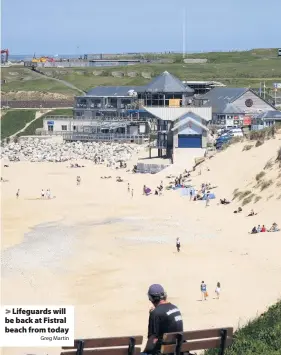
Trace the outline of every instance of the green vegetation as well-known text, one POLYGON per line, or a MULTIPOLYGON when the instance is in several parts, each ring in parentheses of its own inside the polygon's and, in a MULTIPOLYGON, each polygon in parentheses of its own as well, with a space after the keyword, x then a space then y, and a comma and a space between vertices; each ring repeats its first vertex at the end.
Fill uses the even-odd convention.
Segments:
POLYGON ((1 122, 1 140, 6 138, 14 134, 23 128, 26 124, 34 119, 35 119, 35 110, 13 110, 9 111, 2 117, 1 122))
POLYGON ((281 164, 281 147, 278 149, 276 161, 280 163, 278 164, 281 164))
POLYGON ((264 167, 265 170, 270 169, 273 167, 274 163, 272 159, 270 159, 270 161, 269 159, 264 167))
POLYGON ((244 146, 242 151, 247 151, 253 148, 253 145, 246 145, 244 146))
POLYGON ((263 171, 262 171, 256 175, 256 181, 258 181, 265 176, 265 172, 263 171))
POLYGON ((43 119, 47 116, 53 115, 57 115, 72 116, 73 114, 73 113, 72 109, 57 109, 55 110, 54 110, 45 114, 33 122, 27 127, 25 131, 24 131, 19 134, 20 136, 25 135, 35 135, 36 133, 36 129, 44 127, 43 126, 43 119))
MULTIPOLYGON (((234 343, 226 350, 225 355, 281 355, 281 301, 279 301, 265 312, 255 319, 251 321, 245 326, 237 330, 234 335, 234 343)), ((205 355, 216 355, 219 353, 217 349, 205 351, 205 355)))
POLYGON ((260 196, 256 196, 254 200, 254 203, 256 203, 263 198, 260 196))
POLYGON ((265 180, 261 181, 260 187, 261 191, 262 191, 267 188, 271 185, 272 185, 273 181, 271 180, 265 180))
POLYGON ((249 203, 250 203, 255 196, 255 194, 251 193, 250 195, 245 198, 244 199, 242 202, 242 206, 244 206, 249 203))
MULTIPOLYGON (((277 58, 277 49, 256 49, 251 51, 231 52, 218 52, 190 54, 185 57, 188 59, 207 59, 207 63, 184 63, 181 54, 167 54, 163 55, 145 54, 144 57, 148 59, 159 59, 160 61, 156 63, 143 63, 129 66, 70 68, 40 68, 46 75, 52 77, 64 80, 72 84, 81 89, 86 91, 93 87, 103 85, 115 86, 116 85, 143 85, 151 80, 150 78, 157 76, 166 70, 183 80, 211 80, 220 81, 229 86, 259 88, 260 82, 266 82, 266 86, 270 92, 273 87, 273 83, 280 81, 281 75, 281 71, 280 58, 277 58)), ((58 82, 53 81, 26 68, 12 67, 8 68, 2 68, 2 79, 6 79, 7 83, 1 87, 3 91, 18 90, 29 90, 56 92, 61 93, 77 94, 74 90, 58 82)), ((134 59, 142 56, 133 56, 134 59)))
POLYGON ((261 144, 262 144, 264 140, 272 138, 274 138, 276 133, 278 129, 279 128, 273 125, 274 126, 267 127, 261 130, 255 131, 251 131, 249 134, 249 139, 252 140, 258 140, 262 142, 261 144))

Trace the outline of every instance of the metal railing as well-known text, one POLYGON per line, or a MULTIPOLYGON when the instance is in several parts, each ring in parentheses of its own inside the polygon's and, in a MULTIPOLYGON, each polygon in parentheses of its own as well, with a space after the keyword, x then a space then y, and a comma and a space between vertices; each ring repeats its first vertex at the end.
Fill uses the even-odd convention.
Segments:
POLYGON ((119 142, 117 141, 128 142, 132 142, 140 144, 148 141, 149 136, 147 135, 139 135, 121 134, 117 134, 113 133, 109 134, 105 133, 104 134, 100 133, 94 134, 96 133, 75 133, 63 131, 42 131, 41 133, 42 135, 57 136, 62 136, 64 140, 73 141, 114 141, 119 142))

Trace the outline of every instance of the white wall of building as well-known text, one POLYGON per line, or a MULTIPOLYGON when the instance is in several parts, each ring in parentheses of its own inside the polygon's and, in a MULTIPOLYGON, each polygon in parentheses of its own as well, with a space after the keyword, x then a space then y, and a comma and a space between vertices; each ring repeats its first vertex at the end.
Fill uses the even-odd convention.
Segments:
POLYGON ((154 115, 154 116, 163 120, 170 121, 174 121, 185 114, 189 113, 190 112, 195 114, 203 118, 204 120, 209 121, 212 119, 212 108, 210 107, 198 107, 189 106, 185 107, 144 107, 146 111, 147 111, 154 115))
POLYGON ((258 96, 252 92, 248 91, 236 100, 232 102, 232 104, 246 113, 251 113, 264 112, 272 110, 274 110, 271 105, 268 104, 258 96), (247 107, 246 102, 246 100, 250 100, 249 99, 253 101, 253 105, 251 107, 247 107))
POLYGON ((72 119, 68 120, 62 119, 54 119, 56 120, 48 119, 44 119, 43 122, 43 129, 47 131, 48 131, 48 126, 49 126, 48 122, 53 122, 53 131, 55 132, 72 131, 83 132, 83 128, 92 126, 93 121, 91 120, 83 120, 77 119, 79 120, 72 119))

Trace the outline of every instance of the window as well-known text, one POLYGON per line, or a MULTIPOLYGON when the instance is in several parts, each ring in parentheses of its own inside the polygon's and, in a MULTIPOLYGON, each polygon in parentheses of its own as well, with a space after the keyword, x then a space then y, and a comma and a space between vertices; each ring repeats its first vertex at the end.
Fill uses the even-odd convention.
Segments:
POLYGON ((77 128, 74 124, 73 129, 75 132, 77 129, 77 128))
POLYGON ((62 131, 67 131, 67 125, 62 125, 61 128, 62 131))

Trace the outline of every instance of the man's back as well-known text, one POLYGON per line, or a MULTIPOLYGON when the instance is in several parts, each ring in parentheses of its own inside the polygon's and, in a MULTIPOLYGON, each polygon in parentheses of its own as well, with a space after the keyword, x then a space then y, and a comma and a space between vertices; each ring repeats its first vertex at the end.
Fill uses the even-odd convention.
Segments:
POLYGON ((160 340, 162 339, 164 333, 179 332, 183 332, 183 325, 182 316, 178 308, 174 305, 168 302, 168 303, 159 304, 150 314, 149 320, 148 333, 148 337, 152 336, 152 334, 156 338, 160 340))

